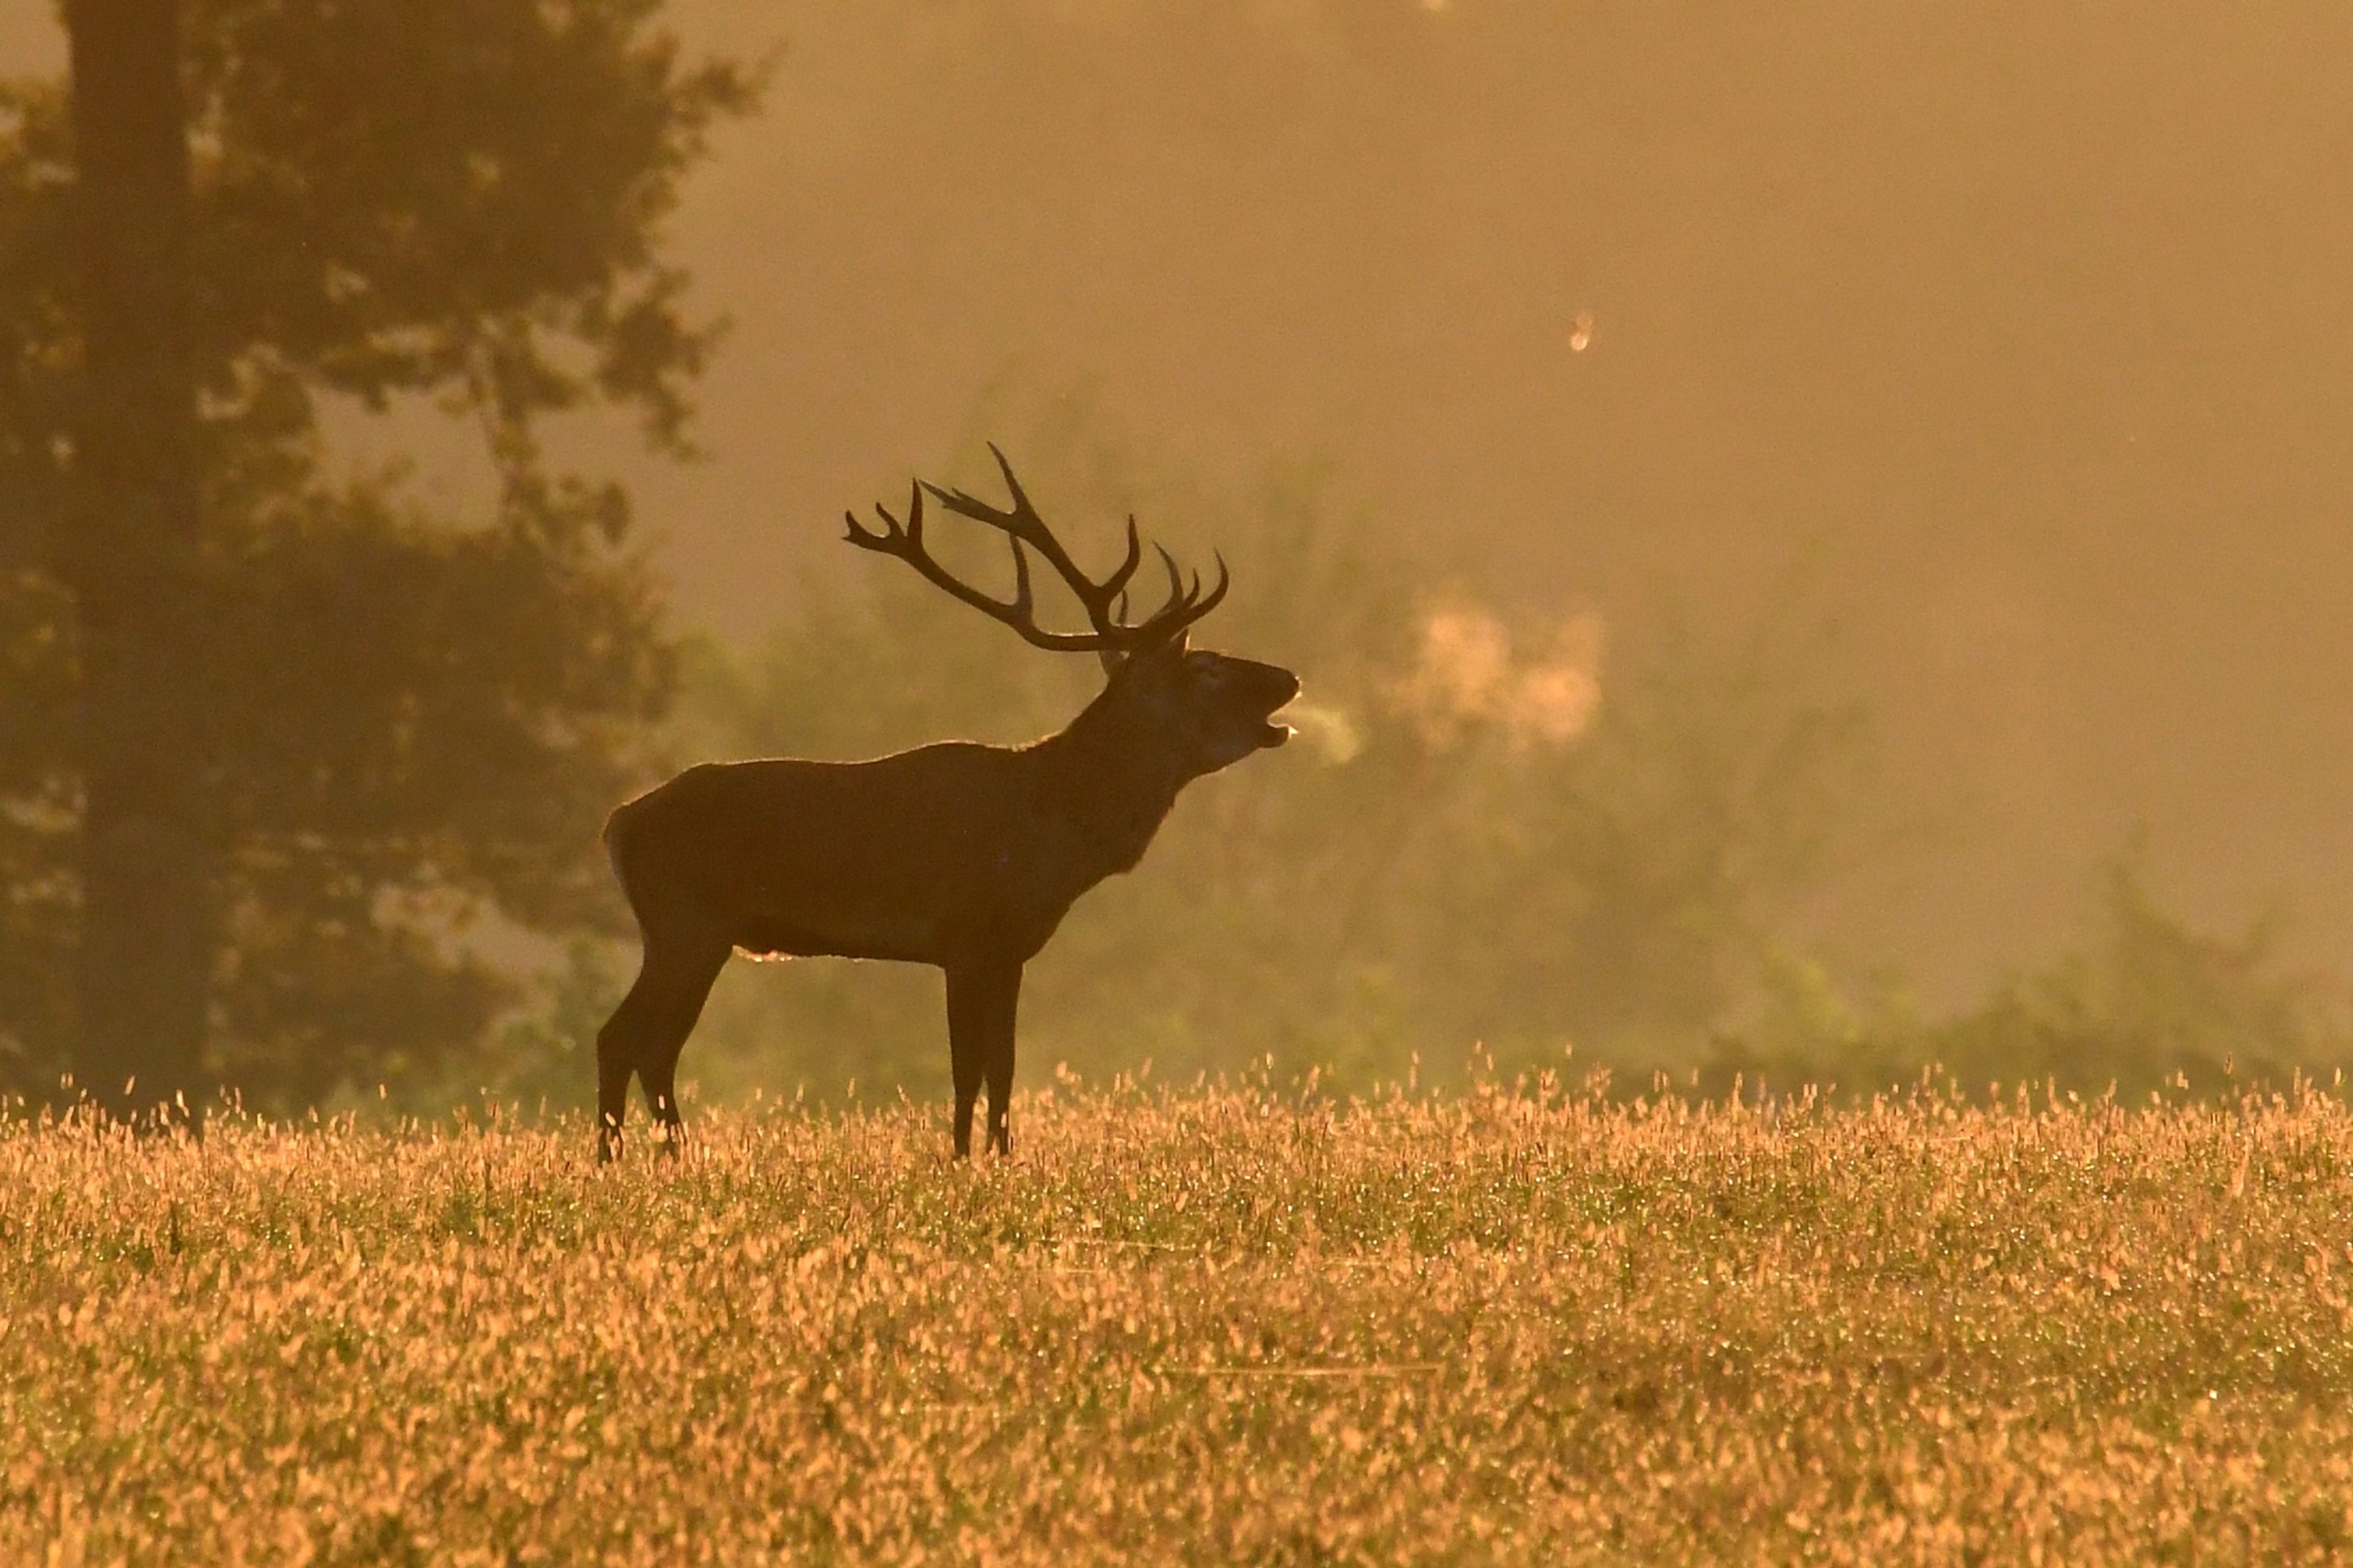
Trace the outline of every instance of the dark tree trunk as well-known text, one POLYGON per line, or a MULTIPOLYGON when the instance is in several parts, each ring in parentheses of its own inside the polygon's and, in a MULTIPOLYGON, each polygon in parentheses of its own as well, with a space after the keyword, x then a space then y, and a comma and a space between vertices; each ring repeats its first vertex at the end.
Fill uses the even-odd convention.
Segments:
POLYGON ((195 382, 188 335, 187 257, 190 175, 179 66, 179 0, 68 0, 73 119, 78 187, 78 263, 85 367, 75 415, 73 485, 60 564, 79 608, 85 805, 79 1085, 118 1112, 197 1094, 213 948, 212 858, 204 819, 203 619, 198 590, 199 514, 195 382))

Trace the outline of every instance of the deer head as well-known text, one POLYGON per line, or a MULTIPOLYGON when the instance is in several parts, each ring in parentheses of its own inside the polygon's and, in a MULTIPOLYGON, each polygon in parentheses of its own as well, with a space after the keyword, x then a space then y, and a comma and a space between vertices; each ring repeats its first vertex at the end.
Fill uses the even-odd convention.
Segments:
POLYGON ((1189 649, 1188 634, 1181 631, 1165 642, 1126 656, 1105 695, 1111 699, 1114 688, 1147 718, 1152 728, 1167 738, 1169 752, 1180 781, 1219 770, 1258 750, 1281 746, 1291 735, 1290 728, 1271 716, 1299 694, 1298 677, 1281 666, 1209 651, 1189 649))

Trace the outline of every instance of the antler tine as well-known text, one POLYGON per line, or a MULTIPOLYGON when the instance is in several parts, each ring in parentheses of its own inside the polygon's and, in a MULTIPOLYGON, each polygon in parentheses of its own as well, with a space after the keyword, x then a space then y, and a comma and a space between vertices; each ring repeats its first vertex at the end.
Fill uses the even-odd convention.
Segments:
POLYGON ((1161 609, 1147 619, 1145 624, 1150 624, 1181 606, 1185 599, 1183 580, 1180 569, 1172 553, 1164 546, 1155 544, 1155 549, 1165 567, 1169 581, 1169 594, 1161 609))
MULTIPOLYGON (((1213 552, 1219 573, 1217 583, 1205 597, 1201 595, 1199 574, 1196 572, 1193 575, 1191 585, 1180 603, 1172 605, 1161 613, 1172 618, 1161 635, 1168 635, 1202 619, 1218 607, 1230 589, 1230 574, 1221 552, 1213 552)), ((1148 625, 1158 621, 1161 617, 1155 616, 1148 625)))
POLYGON ((1017 615, 1034 626, 1034 605, 1029 570, 1022 542, 1017 536, 1009 539, 1016 576, 1016 587, 1012 608, 1017 615))
POLYGON ((1191 619, 1198 619, 1214 609, 1226 596, 1231 585, 1229 570, 1222 558, 1222 551, 1212 550, 1218 572, 1218 583, 1206 598, 1197 603, 1191 619))
POLYGON ((904 555, 904 543, 911 543, 919 549, 922 525, 922 492, 918 487, 912 491, 908 525, 904 528, 886 507, 878 503, 873 509, 886 527, 880 532, 869 529, 860 523, 854 511, 845 510, 845 520, 847 527, 846 541, 881 552, 904 555))
MULTIPOLYGON (((1051 536, 1001 449, 992 441, 987 448, 999 467, 1013 504, 1010 510, 999 508, 961 489, 949 489, 929 481, 918 481, 919 485, 959 514, 1006 531, 1041 532, 1051 540, 1051 536)), ((1037 545, 1041 541, 1034 537, 1028 541, 1037 545)))
POLYGON ((985 444, 997 464, 1017 513, 1027 517, 1035 517, 1037 514, 1015 474, 1009 460, 996 444, 992 441, 985 444))
POLYGON ((1127 519, 1126 552, 1122 562, 1101 585, 1099 591, 1107 604, 1116 596, 1124 602, 1126 586, 1143 559, 1137 521, 1131 513, 1127 519))

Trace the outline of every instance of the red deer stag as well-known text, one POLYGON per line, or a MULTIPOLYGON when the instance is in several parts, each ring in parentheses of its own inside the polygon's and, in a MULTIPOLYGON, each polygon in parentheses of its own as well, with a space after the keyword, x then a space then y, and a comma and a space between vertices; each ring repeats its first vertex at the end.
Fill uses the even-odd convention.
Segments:
POLYGON ((1208 593, 1160 548, 1170 582, 1166 602, 1142 621, 1126 620, 1127 589, 1143 554, 1132 517, 1122 563, 1099 583, 1085 574, 1040 517, 1001 452, 992 446, 1011 499, 1009 510, 920 481, 914 486, 904 524, 878 505, 879 532, 848 515, 847 542, 904 561, 931 583, 1049 651, 1097 653, 1108 674, 1105 688, 1063 731, 1017 749, 952 741, 855 763, 774 759, 697 766, 616 810, 605 832, 607 847, 643 935, 643 961, 634 983, 598 1036, 599 1159, 612 1157, 635 1072, 669 1149, 681 1134, 674 1071, 710 986, 731 953, 864 958, 936 964, 944 971, 955 1102, 954 1153, 969 1156, 974 1104, 985 1079, 991 1149, 1009 1153, 1007 1116, 1021 972, 1082 893, 1109 875, 1132 869, 1185 784, 1289 738, 1272 716, 1299 692, 1295 675, 1276 665, 1188 648, 1188 628, 1219 605, 1230 585, 1223 562, 1208 593), (1015 596, 1002 602, 954 576, 925 548, 925 494, 950 512, 1004 532, 1012 545, 1015 596), (1027 551, 1043 557, 1080 601, 1091 631, 1044 631, 1035 618, 1027 551))

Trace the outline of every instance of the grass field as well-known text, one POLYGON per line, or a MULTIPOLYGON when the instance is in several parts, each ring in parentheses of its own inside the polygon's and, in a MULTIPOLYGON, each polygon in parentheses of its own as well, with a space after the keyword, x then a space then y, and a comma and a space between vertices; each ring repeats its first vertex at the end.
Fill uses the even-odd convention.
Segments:
POLYGON ((2353 1552, 2353 1118, 2325 1093, 2136 1109, 1919 1096, 1863 1109, 1636 1107, 1533 1090, 1334 1106, 1256 1090, 1086 1095, 1066 1083, 1017 1104, 1017 1159, 950 1168, 939 1111, 704 1116, 688 1158, 592 1166, 586 1128, 268 1129, 221 1119, 199 1144, 20 1125, 0 1136, 0 1561, 39 1562, 2324 1562, 2353 1552))

